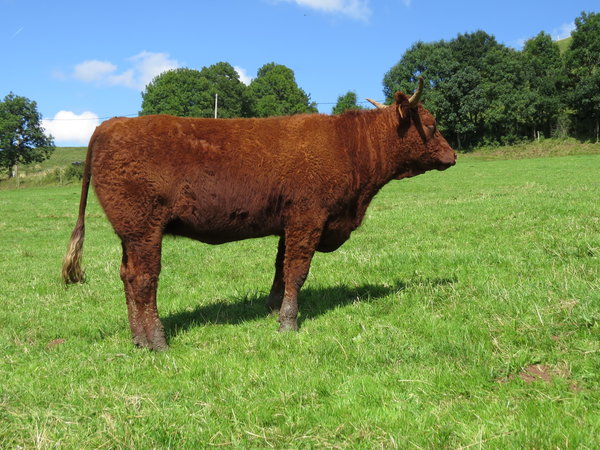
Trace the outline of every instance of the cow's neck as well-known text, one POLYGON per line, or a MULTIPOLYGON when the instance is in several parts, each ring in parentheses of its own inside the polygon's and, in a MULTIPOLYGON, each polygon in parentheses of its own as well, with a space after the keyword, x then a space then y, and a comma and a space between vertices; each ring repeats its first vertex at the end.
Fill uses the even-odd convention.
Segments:
POLYGON ((353 142, 353 153, 357 159, 354 166, 357 170, 357 175, 360 179, 359 183, 361 187, 371 192, 371 197, 375 195, 379 189, 392 180, 397 173, 402 155, 397 129, 398 126, 396 112, 390 108, 385 110, 356 115, 352 130, 353 142))
POLYGON ((353 120, 342 124, 346 138, 346 143, 350 156, 353 160, 354 171, 352 175, 356 194, 355 215, 353 219, 353 229, 359 226, 372 199, 382 187, 394 178, 397 173, 402 151, 399 147, 396 112, 389 109, 384 111, 373 111, 349 116, 353 120))

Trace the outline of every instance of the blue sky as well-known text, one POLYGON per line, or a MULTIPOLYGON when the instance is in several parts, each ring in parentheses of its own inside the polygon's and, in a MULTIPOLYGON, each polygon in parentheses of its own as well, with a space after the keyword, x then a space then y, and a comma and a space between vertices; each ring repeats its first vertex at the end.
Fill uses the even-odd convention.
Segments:
POLYGON ((179 67, 201 68, 224 60, 237 68, 247 82, 259 68, 268 61, 284 64, 294 70, 298 84, 318 103, 320 112, 329 113, 338 96, 352 89, 360 98, 369 97, 383 100, 382 77, 414 42, 451 39, 460 33, 483 30, 495 36, 500 43, 517 48, 527 39, 544 30, 556 38, 568 36, 575 18, 583 11, 600 11, 598 0, 577 0, 554 2, 546 0, 463 1, 455 0, 228 0, 167 1, 105 0, 98 2, 0 0, 0 65, 0 99, 10 92, 35 100, 57 145, 85 145, 95 126, 104 118, 121 115, 136 115, 141 105, 141 93, 146 83, 163 70, 179 67))

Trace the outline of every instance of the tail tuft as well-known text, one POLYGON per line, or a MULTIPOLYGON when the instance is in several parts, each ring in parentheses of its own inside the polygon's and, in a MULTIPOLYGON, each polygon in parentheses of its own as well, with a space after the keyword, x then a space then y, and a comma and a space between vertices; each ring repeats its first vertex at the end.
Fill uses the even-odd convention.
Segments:
POLYGON ((62 272, 63 281, 67 284, 79 283, 84 281, 84 272, 81 266, 81 262, 83 250, 84 234, 84 225, 83 220, 78 220, 74 230, 73 231, 63 263, 62 272))

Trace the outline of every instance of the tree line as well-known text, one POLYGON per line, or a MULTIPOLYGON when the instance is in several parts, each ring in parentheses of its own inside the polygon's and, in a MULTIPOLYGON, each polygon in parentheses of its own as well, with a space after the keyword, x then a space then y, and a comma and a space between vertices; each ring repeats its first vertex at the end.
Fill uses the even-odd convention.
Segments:
MULTIPOLYGON (((436 117, 445 136, 459 150, 485 145, 504 145, 530 139, 573 136, 585 139, 600 140, 600 13, 582 13, 576 20, 569 47, 563 52, 547 33, 542 32, 525 42, 521 51, 499 44, 495 37, 483 31, 461 34, 450 41, 416 42, 383 77, 383 90, 388 102, 392 102, 395 91, 412 92, 420 75, 428 81, 422 102, 436 117)), ((296 83, 293 71, 288 67, 273 63, 265 64, 247 87, 243 84, 234 68, 229 63, 221 62, 201 70, 179 69, 159 75, 147 87, 143 94, 141 115, 159 113, 198 117, 213 117, 217 93, 219 117, 260 117, 317 112, 316 105, 296 83)), ((339 97, 331 113, 338 114, 350 109, 361 109, 355 93, 350 91, 339 97)))
POLYGON ((525 42, 522 50, 518 51, 498 43, 494 37, 483 31, 459 35, 450 41, 418 42, 406 51, 400 60, 384 76, 384 93, 390 102, 396 90, 411 91, 419 76, 423 76, 428 84, 422 99, 423 103, 436 117, 445 136, 457 149, 488 145, 510 144, 527 139, 574 136, 585 139, 595 139, 598 143, 600 132, 600 13, 582 13, 576 20, 569 47, 563 52, 547 33, 542 32, 525 42))
POLYGON ((219 118, 250 117, 263 117, 317 112, 316 104, 310 100, 310 96, 297 85, 293 70, 283 65, 272 63, 265 64, 259 69, 256 77, 247 86, 241 81, 238 73, 232 65, 226 62, 220 62, 200 70, 184 68, 167 71, 155 77, 153 81, 147 85, 142 95, 142 107, 139 115, 158 114, 169 114, 178 116, 211 118, 215 116, 215 107, 219 118))

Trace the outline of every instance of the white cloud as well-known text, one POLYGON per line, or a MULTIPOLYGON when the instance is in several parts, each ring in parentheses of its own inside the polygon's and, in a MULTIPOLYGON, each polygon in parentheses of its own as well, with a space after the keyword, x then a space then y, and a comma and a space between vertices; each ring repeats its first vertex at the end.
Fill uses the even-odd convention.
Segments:
POLYGON ((173 59, 166 53, 155 53, 144 51, 125 60, 131 67, 119 72, 117 66, 109 61, 89 60, 75 65, 72 76, 80 81, 89 82, 114 86, 122 86, 134 89, 143 90, 150 81, 162 72, 180 67, 179 61, 173 59))
POLYGON ((173 59, 170 59, 168 53, 153 53, 144 51, 128 59, 134 63, 133 72, 130 76, 134 84, 128 87, 134 87, 142 90, 147 84, 151 82, 153 78, 165 71, 175 69, 180 66, 179 62, 173 59))
POLYGON ((88 60, 76 65, 74 68, 73 77, 81 81, 88 82, 100 81, 113 72, 116 71, 117 67, 111 63, 106 61, 88 60))
POLYGON ((247 71, 244 69, 240 67, 236 66, 234 66, 234 68, 238 74, 240 80, 243 84, 248 85, 252 82, 252 77, 248 75, 247 71))
POLYGON ((368 0, 276 0, 279 2, 283 1, 292 2, 304 7, 306 7, 328 13, 340 13, 355 19, 365 20, 369 18, 371 14, 371 11, 368 4, 368 0))
POLYGON ((122 73, 108 76, 105 81, 106 82, 111 85, 123 86, 130 88, 138 88, 137 83, 135 79, 135 74, 133 69, 129 69, 122 73))
POLYGON ((87 145, 92 134, 100 122, 98 115, 91 112, 85 112, 78 115, 70 111, 60 111, 51 119, 42 119, 42 125, 46 132, 54 137, 55 141, 58 145, 87 145))
POLYGON ((566 23, 557 28, 554 29, 551 34, 553 39, 556 40, 561 40, 569 37, 576 27, 574 22, 569 22, 571 23, 566 23))
POLYGON ((525 42, 529 39, 521 38, 516 40, 515 40, 512 45, 508 44, 512 47, 518 50, 522 50, 525 44, 525 42))

